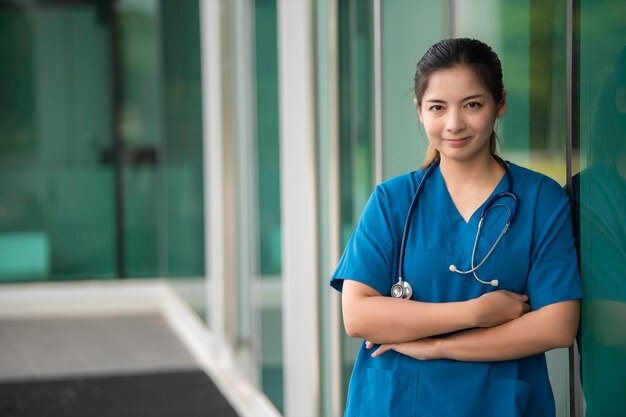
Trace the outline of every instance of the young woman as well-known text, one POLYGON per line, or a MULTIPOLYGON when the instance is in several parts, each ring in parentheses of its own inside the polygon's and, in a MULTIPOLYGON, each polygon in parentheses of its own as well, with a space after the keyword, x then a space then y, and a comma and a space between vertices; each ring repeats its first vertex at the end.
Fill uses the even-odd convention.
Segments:
POLYGON ((555 409, 544 354, 549 349, 570 346, 577 331, 581 293, 568 199, 556 181, 496 157, 494 124, 507 110, 500 60, 488 45, 473 39, 446 39, 432 46, 418 63, 415 78, 416 110, 430 142, 423 169, 380 183, 369 200, 330 283, 341 292, 346 333, 364 340, 352 372, 345 416, 504 417, 513 416, 554 417, 555 409))

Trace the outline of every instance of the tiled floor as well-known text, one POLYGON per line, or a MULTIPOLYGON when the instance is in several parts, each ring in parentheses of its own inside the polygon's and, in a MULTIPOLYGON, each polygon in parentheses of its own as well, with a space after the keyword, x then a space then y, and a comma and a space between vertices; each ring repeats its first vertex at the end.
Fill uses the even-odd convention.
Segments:
POLYGON ((138 313, 118 315, 42 318, 0 318, 0 415, 16 417, 35 415, 42 417, 55 416, 106 416, 131 417, 180 415, 193 416, 207 415, 236 416, 234 411, 160 313, 138 313))
POLYGON ((0 380, 21 379, 36 379, 54 377, 65 375, 93 375, 131 373, 156 370, 181 369, 192 369, 198 367, 193 357, 173 332, 163 317, 157 313, 127 315, 86 317, 4 319, 0 320, 0 380))

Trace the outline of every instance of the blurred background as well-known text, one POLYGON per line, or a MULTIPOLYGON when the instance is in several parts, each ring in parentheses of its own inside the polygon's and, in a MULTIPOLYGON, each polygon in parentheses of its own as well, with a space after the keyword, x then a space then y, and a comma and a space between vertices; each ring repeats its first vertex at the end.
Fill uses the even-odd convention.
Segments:
MULTIPOLYGON (((10 335, 7 316, 18 329, 21 294, 43 289, 28 316, 54 316, 54 305, 66 311, 76 301, 75 317, 91 315, 84 294, 58 305, 54 287, 66 294, 95 282, 118 299, 108 313, 133 311, 122 303, 129 291, 149 292, 164 285, 214 341, 194 348, 197 352, 219 345, 251 390, 268 405, 256 415, 340 416, 358 341, 344 337, 338 295, 332 292, 327 281, 375 183, 419 167, 427 143, 411 102, 414 65, 432 43, 449 36, 477 37, 494 47, 502 60, 509 109, 497 128, 504 158, 551 176, 567 189, 573 200, 585 295, 581 331, 576 349, 549 352, 549 366, 559 416, 626 416, 626 331, 626 217, 626 69, 626 3, 620 0, 429 1, 337 0, 0 0, 0 296, 12 297, 0 311, 0 343, 10 335)), ((0 350, 0 381, 13 375, 3 367, 0 350)))

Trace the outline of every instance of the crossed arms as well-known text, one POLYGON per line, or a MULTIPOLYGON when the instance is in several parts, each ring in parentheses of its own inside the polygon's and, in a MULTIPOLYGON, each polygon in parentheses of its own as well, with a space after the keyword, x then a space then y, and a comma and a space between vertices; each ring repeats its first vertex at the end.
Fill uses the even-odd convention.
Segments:
POLYGON ((555 303, 531 312, 527 296, 501 290, 488 293, 478 298, 462 302, 440 303, 430 303, 385 297, 369 286, 352 280, 344 280, 342 295, 344 326, 349 336, 366 340, 368 349, 375 344, 381 345, 372 355, 377 356, 388 350, 393 350, 420 360, 439 359, 445 358, 463 361, 496 361, 516 359, 571 345, 578 329, 579 315, 579 300, 572 300, 555 303), (434 338, 429 337, 458 331, 467 330, 446 337, 434 338))

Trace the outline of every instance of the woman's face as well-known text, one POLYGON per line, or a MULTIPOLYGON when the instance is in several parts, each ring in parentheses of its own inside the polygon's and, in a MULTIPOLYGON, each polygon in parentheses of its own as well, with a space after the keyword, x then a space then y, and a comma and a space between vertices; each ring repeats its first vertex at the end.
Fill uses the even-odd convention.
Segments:
POLYGON ((491 94, 484 85, 474 71, 464 66, 458 66, 450 69, 444 69, 436 71, 430 75, 427 88, 423 95, 421 104, 418 109, 419 118, 423 124, 431 145, 439 151, 442 161, 447 158, 459 161, 470 161, 490 152, 490 137, 493 130, 496 117, 502 116, 506 109, 504 96, 501 105, 496 104, 491 94))

